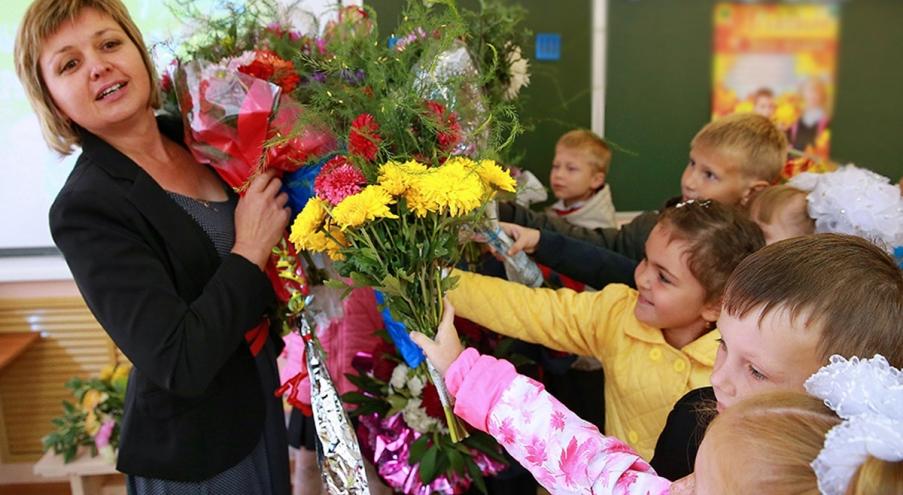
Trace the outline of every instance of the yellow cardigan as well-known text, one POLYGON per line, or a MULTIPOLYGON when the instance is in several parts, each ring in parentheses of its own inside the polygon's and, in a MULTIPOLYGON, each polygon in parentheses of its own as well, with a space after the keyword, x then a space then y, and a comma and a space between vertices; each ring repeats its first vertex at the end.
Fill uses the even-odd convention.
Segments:
POLYGON ((457 288, 450 292, 449 297, 458 315, 502 334, 570 353, 595 357, 602 362, 605 374, 606 434, 619 438, 630 444, 645 459, 651 458, 658 437, 674 404, 689 390, 709 386, 720 334, 715 330, 707 333, 678 351, 666 342, 660 329, 650 327, 638 321, 634 315, 637 291, 621 284, 608 285, 603 291, 578 293, 568 289, 534 289, 497 278, 456 271, 454 275, 460 277, 457 288))

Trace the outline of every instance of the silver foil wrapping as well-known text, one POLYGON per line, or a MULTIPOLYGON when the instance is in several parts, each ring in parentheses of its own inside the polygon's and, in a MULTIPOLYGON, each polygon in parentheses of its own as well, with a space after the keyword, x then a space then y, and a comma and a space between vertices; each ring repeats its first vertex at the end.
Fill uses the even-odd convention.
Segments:
POLYGON ((305 356, 311 387, 311 403, 318 439, 318 460, 323 481, 327 492, 334 495, 345 494, 370 494, 363 458, 357 439, 348 416, 343 407, 342 402, 327 370, 322 350, 312 330, 311 322, 305 314, 301 319, 300 332, 305 341, 305 356))
POLYGON ((417 76, 415 87, 422 96, 443 102, 452 110, 458 114, 463 139, 451 153, 455 155, 474 156, 487 145, 489 134, 488 128, 484 123, 487 117, 484 99, 479 86, 480 76, 464 43, 459 41, 450 49, 440 53, 434 60, 424 61, 416 68, 417 76))

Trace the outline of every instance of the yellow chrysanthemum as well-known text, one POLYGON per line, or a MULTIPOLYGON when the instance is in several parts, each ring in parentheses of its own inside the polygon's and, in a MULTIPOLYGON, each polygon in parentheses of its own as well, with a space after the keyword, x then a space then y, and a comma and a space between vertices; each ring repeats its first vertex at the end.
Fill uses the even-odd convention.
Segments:
POLYGON ((89 435, 92 436, 96 435, 100 429, 101 423, 92 409, 88 413, 85 418, 84 423, 85 432, 89 435))
POLYGON ((418 176, 427 173, 427 167, 420 163, 412 160, 404 163, 392 162, 391 161, 381 166, 379 172, 378 183, 387 190, 386 191, 395 196, 403 195, 416 181, 418 176))
POLYGON ((394 204, 396 199, 383 187, 378 185, 370 185, 363 189, 360 193, 346 197, 332 210, 331 215, 339 227, 343 230, 360 226, 369 221, 379 218, 399 218, 390 210, 389 205, 394 204))
POLYGON ((339 229, 331 226, 330 231, 331 238, 328 238, 326 249, 329 258, 334 261, 339 261, 344 259, 346 257, 339 251, 348 244, 343 232, 339 229))
POLYGON ((423 177, 418 184, 419 200, 426 210, 447 213, 453 216, 459 216, 467 214, 478 208, 482 205, 486 190, 480 177, 472 161, 465 159, 450 159, 444 164, 423 177))
POLYGON ((289 241, 293 243, 297 250, 309 249, 315 251, 322 251, 322 249, 316 249, 313 244, 319 244, 319 241, 313 238, 323 235, 321 231, 327 214, 323 200, 315 197, 310 199, 302 210, 297 216, 292 224, 289 237, 289 241))
POLYGON ((509 173, 503 169, 492 160, 481 160, 478 165, 478 172, 483 181, 490 186, 500 190, 511 192, 516 192, 516 181, 509 173))

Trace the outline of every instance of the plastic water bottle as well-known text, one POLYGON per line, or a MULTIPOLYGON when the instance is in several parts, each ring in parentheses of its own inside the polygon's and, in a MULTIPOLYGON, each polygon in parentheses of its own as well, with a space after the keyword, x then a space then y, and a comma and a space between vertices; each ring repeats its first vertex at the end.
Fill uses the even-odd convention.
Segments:
POLYGON ((505 269, 508 280, 520 283, 527 286, 534 287, 538 287, 542 285, 544 280, 542 273, 537 264, 522 251, 512 256, 507 254, 514 241, 500 228, 496 226, 485 231, 484 234, 489 245, 498 253, 503 257, 505 269))

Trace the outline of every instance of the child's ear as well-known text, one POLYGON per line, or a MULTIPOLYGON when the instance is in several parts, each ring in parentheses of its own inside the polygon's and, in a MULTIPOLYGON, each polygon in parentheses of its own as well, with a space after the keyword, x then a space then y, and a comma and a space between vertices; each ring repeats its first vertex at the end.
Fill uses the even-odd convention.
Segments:
POLYGON ((713 323, 717 321, 720 315, 721 309, 721 299, 705 304, 702 309, 701 316, 705 321, 713 323))
POLYGON ((740 201, 740 205, 744 207, 748 207, 750 199, 759 191, 769 186, 770 184, 769 182, 762 180, 752 180, 748 185, 742 196, 740 201))
POLYGON ((592 176, 590 183, 593 190, 597 190, 601 188, 605 183, 606 176, 605 172, 595 172, 592 176))

